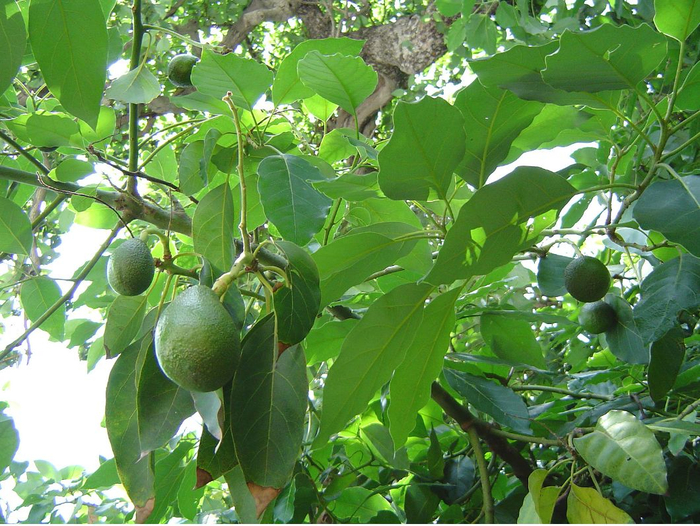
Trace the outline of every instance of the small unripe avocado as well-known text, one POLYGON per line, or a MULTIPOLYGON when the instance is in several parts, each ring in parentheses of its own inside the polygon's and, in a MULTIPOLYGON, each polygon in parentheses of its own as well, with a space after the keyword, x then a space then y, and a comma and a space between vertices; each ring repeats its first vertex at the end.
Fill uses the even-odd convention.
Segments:
POLYGON ((617 315, 613 307, 604 301, 596 301, 598 302, 588 303, 583 306, 579 315, 579 323, 585 330, 593 334, 600 334, 608 331, 614 327, 617 323, 617 315))
POLYGON ((575 259, 568 264, 564 271, 564 282, 566 290, 576 299, 583 302, 594 302, 603 298, 610 288, 611 282, 611 276, 606 266, 599 260, 593 257, 587 256, 583 256, 575 259))
POLYGON ((146 243, 137 238, 133 238, 126 241, 116 248, 109 259, 107 269, 108 282, 116 293, 126 296, 136 296, 148 289, 152 282, 155 271, 155 264, 149 248, 146 243))
POLYGON ((168 65, 167 72, 168 77, 172 84, 178 87, 192 87, 191 77, 191 73, 194 66, 199 59, 193 55, 189 54, 180 54, 173 57, 168 65))
POLYGON ((182 292, 165 308, 155 328, 155 348, 157 360, 164 374, 179 386, 190 391, 207 392, 216 390, 231 380, 239 360, 240 348, 240 337, 232 318, 215 293, 208 287, 201 285, 195 285, 182 292))

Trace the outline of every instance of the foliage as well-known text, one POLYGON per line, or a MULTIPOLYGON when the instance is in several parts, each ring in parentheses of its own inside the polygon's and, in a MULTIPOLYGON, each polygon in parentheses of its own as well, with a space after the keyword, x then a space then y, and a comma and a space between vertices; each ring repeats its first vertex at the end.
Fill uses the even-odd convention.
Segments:
MULTIPOLYGON (((271 2, 267 14, 241 3, 50 0, 0 0, 0 251, 0 310, 4 320, 23 316, 28 327, 0 349, 0 367, 22 366, 26 341, 36 329, 81 352, 89 371, 99 359, 112 361, 104 423, 115 455, 90 474, 75 466, 59 470, 45 461, 15 462, 20 437, 5 405, 0 418, 0 480, 13 480, 19 507, 0 509, 0 519, 61 522, 565 522, 698 522, 699 516, 700 312, 700 115, 698 70, 700 3, 696 0, 482 2, 442 0, 427 4, 271 2), (216 334, 217 350, 235 354, 233 378, 214 392, 189 391, 162 374, 154 328, 192 285, 207 291, 226 334, 216 334), (566 268, 584 254, 613 276, 605 301, 618 321, 596 336, 578 324, 583 304, 570 296, 566 268), (107 286, 106 263, 130 238, 141 238, 153 255, 157 274, 142 295, 120 296, 107 286), (534 165, 500 169, 529 152, 576 144, 570 165, 556 172, 534 165), (92 228, 103 244, 86 263, 59 251, 62 237, 74 235, 74 224, 92 228), (170 59, 188 53, 192 87, 168 81, 170 59), (68 281, 47 268, 58 257, 76 270, 68 281), (193 414, 201 430, 194 434, 178 431, 193 414), (379 58, 390 51, 402 60, 388 67, 379 58)), ((175 315, 178 350, 199 334, 197 305, 175 315)))

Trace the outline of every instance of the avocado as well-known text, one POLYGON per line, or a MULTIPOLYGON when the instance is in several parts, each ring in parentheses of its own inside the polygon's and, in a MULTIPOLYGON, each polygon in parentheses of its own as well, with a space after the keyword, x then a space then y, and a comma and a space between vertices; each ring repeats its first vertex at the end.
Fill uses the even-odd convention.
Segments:
POLYGON ((596 301, 598 302, 588 303, 583 306, 579 315, 579 323, 585 330, 593 334, 599 334, 607 331, 613 328, 617 322, 617 315, 613 307, 604 301, 596 301))
POLYGON ((157 323, 155 331, 155 347, 157 360, 164 374, 179 386, 191 391, 206 392, 213 391, 223 386, 233 377, 239 359, 240 347, 240 337, 232 317, 221 303, 218 296, 208 287, 201 285, 195 285, 182 292, 166 307, 157 323))
POLYGON ((151 284, 155 271, 155 264, 149 248, 146 243, 137 238, 133 238, 126 241, 114 250, 108 262, 107 271, 108 282, 114 291, 121 295, 128 296, 136 296, 147 290, 151 284))
POLYGON ((599 260, 593 257, 587 256, 583 256, 575 259, 567 265, 564 271, 564 282, 566 290, 576 299, 583 302, 594 302, 603 298, 610 288, 611 282, 611 276, 606 266, 599 260))
POLYGON ((194 66, 199 59, 193 55, 189 54, 179 54, 172 58, 167 68, 167 75, 172 84, 178 87, 192 87, 191 77, 191 73, 194 66))

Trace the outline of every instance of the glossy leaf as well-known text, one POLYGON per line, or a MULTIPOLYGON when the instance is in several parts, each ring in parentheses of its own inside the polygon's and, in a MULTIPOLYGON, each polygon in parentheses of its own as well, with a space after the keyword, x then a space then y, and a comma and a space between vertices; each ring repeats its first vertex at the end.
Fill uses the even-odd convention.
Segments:
POLYGON ((233 503, 241 523, 246 524, 258 524, 258 515, 256 507, 256 502, 247 485, 245 477, 239 465, 225 475, 225 479, 228 485, 233 503))
POLYGON ((69 158, 63 161, 55 168, 55 179, 62 182, 75 182, 95 172, 93 164, 73 158, 69 158))
POLYGON ((679 41, 685 41, 697 27, 700 23, 700 1, 696 0, 654 0, 654 7, 655 9, 654 22, 657 28, 663 33, 674 38, 679 41))
POLYGON ((20 67, 25 50, 27 38, 24 21, 21 10, 15 0, 0 0, 0 42, 2 42, 3 53, 0 56, 0 94, 4 93, 11 84, 20 67))
POLYGON ((695 111, 700 110, 700 62, 698 62, 690 71, 684 81, 676 101, 676 106, 687 111, 695 111))
POLYGON ((32 246, 32 228, 30 220, 24 211, 18 205, 6 198, 0 196, 0 251, 17 254, 30 254, 32 246))
POLYGON ((108 309, 105 327, 104 340, 105 350, 108 358, 112 358, 118 355, 127 348, 138 333, 145 315, 148 302, 146 296, 124 296, 118 295, 108 309))
POLYGON ((393 375, 390 384, 390 403, 388 411, 389 427, 394 444, 398 448, 404 445, 407 437, 414 427, 416 414, 430 399, 431 385, 442 369, 444 355, 449 349, 450 334, 454 327, 455 319, 454 305, 461 289, 456 288, 437 297, 427 305, 415 339, 406 352, 406 356, 393 375))
POLYGON ((389 380, 397 367, 401 364, 422 320, 424 302, 432 291, 432 287, 426 284, 407 284, 395 288, 374 302, 357 325, 352 329, 343 343, 340 354, 329 371, 323 392, 323 407, 320 429, 315 441, 316 445, 324 444, 332 434, 342 429, 351 418, 363 411, 378 389, 389 380))
POLYGON ((379 185, 386 196, 392 199, 404 199, 427 200, 431 188, 444 200, 453 179, 453 172, 464 155, 466 139, 464 128, 464 119, 459 110, 442 99, 426 97, 417 103, 399 102, 394 112, 394 129, 389 142, 379 154, 380 171, 378 177, 379 185))
POLYGON ((378 81, 377 73, 359 57, 351 57, 337 53, 332 55, 324 55, 317 51, 309 51, 297 66, 299 77, 303 84, 330 101, 337 104, 349 113, 355 115, 358 107, 374 90, 378 81))
POLYGON ((565 295, 567 291, 565 287, 563 273, 566 267, 574 258, 549 253, 544 257, 539 259, 537 277, 538 286, 543 295, 553 297, 565 295))
POLYGON ((141 447, 138 432, 137 408, 136 366, 139 355, 139 345, 133 345, 119 356, 112 368, 107 385, 106 394, 105 424, 114 455, 120 479, 130 499, 137 508, 152 508, 155 494, 154 485, 155 480, 151 454, 141 457, 141 447))
POLYGON ((404 509, 406 516, 406 522, 409 524, 427 524, 432 523, 434 514, 440 502, 439 497, 427 487, 415 484, 410 484, 406 491, 404 505, 404 509))
POLYGON ((682 244, 690 252, 700 258, 700 175, 692 175, 683 178, 664 181, 657 181, 647 188, 636 204, 633 215, 643 229, 659 231, 671 241, 682 244))
POLYGON ((367 523, 382 510, 391 510, 392 508, 390 503, 380 495, 363 487, 352 487, 345 490, 340 498, 333 501, 330 508, 334 516, 345 522, 352 522, 367 523))
POLYGON ((455 106, 464 115, 464 128, 467 132, 464 158, 457 169, 458 174, 473 187, 480 188, 485 184, 488 177, 506 157, 513 141, 532 121, 543 108, 541 103, 520 99, 512 93, 498 88, 485 88, 480 82, 476 81, 460 91, 455 101, 455 106))
POLYGON ((685 354, 685 346, 682 331, 677 328, 673 328, 660 338, 652 343, 650 351, 650 361, 648 371, 648 382, 650 395, 654 401, 661 402, 673 386, 680 370, 685 354))
POLYGON ((662 451, 653 433, 631 414, 625 411, 613 410, 601 417, 596 424, 595 431, 584 436, 573 439, 576 449, 586 462, 606 476, 631 488, 648 493, 663 494, 667 491, 666 469, 662 451))
POLYGON ((552 210, 560 210, 575 192, 574 188, 559 175, 540 168, 530 167, 519 167, 502 179, 483 187, 461 208, 454 226, 449 230, 434 266, 426 280, 436 284, 450 283, 456 279, 463 279, 476 275, 484 275, 499 266, 509 262, 516 252, 531 245, 535 240, 528 236, 528 229, 524 223, 528 218, 538 216, 552 210))
POLYGON ((628 363, 640 363, 645 364, 649 362, 649 350, 640 334, 634 318, 631 306, 622 298, 613 294, 609 294, 605 296, 605 301, 612 306, 616 313, 617 317, 617 322, 612 329, 608 330, 605 334, 607 342, 611 352, 620 359, 628 363))
POLYGON ((186 441, 180 441, 175 449, 162 459, 155 464, 155 504, 149 518, 149 522, 156 523, 165 516, 168 509, 175 500, 185 475, 185 468, 183 460, 189 452, 193 443, 186 441))
POLYGON ((340 352, 341 347, 346 336, 359 320, 350 319, 339 321, 330 321, 313 329, 306 338, 305 344, 307 360, 308 364, 312 365, 316 363, 337 357, 340 352))
POLYGON ((90 0, 33 0, 29 6, 29 37, 33 53, 49 90, 56 96, 67 111, 85 121, 94 128, 97 123, 106 76, 108 38, 104 14, 98 2, 90 0))
POLYGON ((219 100, 230 91, 232 100, 235 105, 246 110, 252 110, 257 101, 272 84, 272 73, 264 64, 232 54, 221 55, 206 49, 202 53, 201 60, 194 65, 190 79, 199 92, 219 100))
POLYGON ((660 338, 676 325, 678 314, 683 310, 691 311, 700 306, 700 259, 688 254, 683 254, 678 257, 670 260, 656 267, 644 280, 641 284, 641 300, 634 306, 634 319, 641 335, 646 342, 653 342, 660 338))
MULTIPOLYGON (((39 276, 23 283, 20 288, 20 300, 25 313, 31 322, 35 322, 42 316, 61 298, 62 294, 60 287, 49 277, 39 276)), ((64 335, 64 331, 66 312, 65 304, 63 304, 39 326, 48 333, 53 339, 61 340, 64 335)))
POLYGON ((149 103, 160 94, 161 90, 160 84, 156 78, 145 65, 141 66, 114 80, 107 89, 105 94, 108 98, 125 103, 136 104, 145 104, 149 103))
POLYGON ((223 396, 225 404, 218 413, 222 434, 220 439, 215 438, 211 432, 211 425, 204 425, 197 454, 197 480, 196 487, 200 487, 228 473, 239 465, 233 440, 231 413, 231 382, 223 386, 223 396))
POLYGON ((46 114, 35 114, 30 115, 27 121, 27 132, 32 143, 37 146, 48 147, 52 147, 67 146, 71 144, 71 139, 79 134, 79 126, 74 120, 67 115, 62 113, 46 114))
POLYGON ((286 154, 267 157, 258 165, 258 188, 263 207, 268 218, 274 224, 285 239, 301 246, 306 245, 315 233, 322 229, 331 205, 331 200, 311 186, 310 182, 324 180, 323 176, 317 168, 302 158, 286 154))
POLYGON ((597 92, 607 90, 634 89, 637 84, 653 71, 666 56, 666 39, 645 23, 635 28, 628 25, 613 26, 607 23, 593 30, 584 32, 573 32, 567 29, 561 36, 558 50, 546 58, 546 67, 542 72, 543 81, 555 88, 570 91, 597 92))
POLYGON ((298 44, 284 59, 280 64, 275 77, 272 88, 272 95, 273 101, 276 105, 293 102, 297 100, 309 98, 314 94, 314 90, 306 86, 300 81, 297 69, 299 61, 312 51, 317 51, 326 55, 338 54, 350 56, 357 56, 362 48, 364 41, 350 38, 327 38, 306 40, 298 44))
POLYGON ((229 185, 225 183, 208 192, 201 200, 197 206, 192 222, 194 246, 195 251, 207 259, 220 272, 227 272, 231 267, 235 258, 234 236, 236 219, 234 215, 233 199, 229 185))
POLYGON ((231 413, 233 438, 238 459, 248 482, 253 482, 261 486, 281 489, 288 482, 301 449, 307 400, 306 364, 302 348, 296 345, 284 350, 279 359, 274 316, 268 315, 253 326, 242 342, 241 359, 233 379, 231 394, 231 413))
POLYGON ((572 483, 570 492, 567 498, 567 518, 571 524, 635 524, 634 520, 625 512, 617 507, 609 500, 605 498, 594 488, 581 487, 572 483))
POLYGON ((521 433, 531 434, 528 411, 523 399, 510 389, 484 378, 447 368, 444 371, 445 377, 452 388, 465 398, 468 403, 478 411, 485 413, 492 417, 497 423, 521 433))
POLYGON ((289 263, 285 270, 290 282, 285 286, 277 290, 274 294, 274 306, 277 319, 277 333, 279 341, 289 346, 301 342, 313 327, 320 308, 321 292, 319 286, 319 275, 314 259, 299 247, 290 242, 282 241, 277 243, 289 263))
POLYGON ((561 488, 556 486, 543 486, 548 474, 547 470, 541 469, 537 469, 532 472, 528 478, 528 488, 533 510, 536 515, 536 523, 550 524, 553 513, 561 488))

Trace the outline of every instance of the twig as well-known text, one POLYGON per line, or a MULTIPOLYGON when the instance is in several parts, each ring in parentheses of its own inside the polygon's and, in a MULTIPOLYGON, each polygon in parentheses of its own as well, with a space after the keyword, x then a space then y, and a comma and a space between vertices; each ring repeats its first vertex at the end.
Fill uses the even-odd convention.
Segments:
POLYGON ((467 431, 469 441, 473 449, 479 472, 483 498, 482 510, 485 518, 484 522, 490 524, 494 524, 494 503, 488 471, 488 467, 485 460, 483 451, 480 444, 479 435, 474 427, 470 427, 467 431))
MULTIPOLYGON (((132 50, 130 62, 130 70, 134 70, 139 67, 144 30, 141 18, 141 0, 134 0, 132 8, 132 50)), ((129 157, 128 164, 130 172, 136 172, 138 168, 139 136, 139 104, 129 103, 129 157)), ((127 185, 127 191, 133 195, 137 195, 137 178, 133 176, 129 178, 127 185)))

